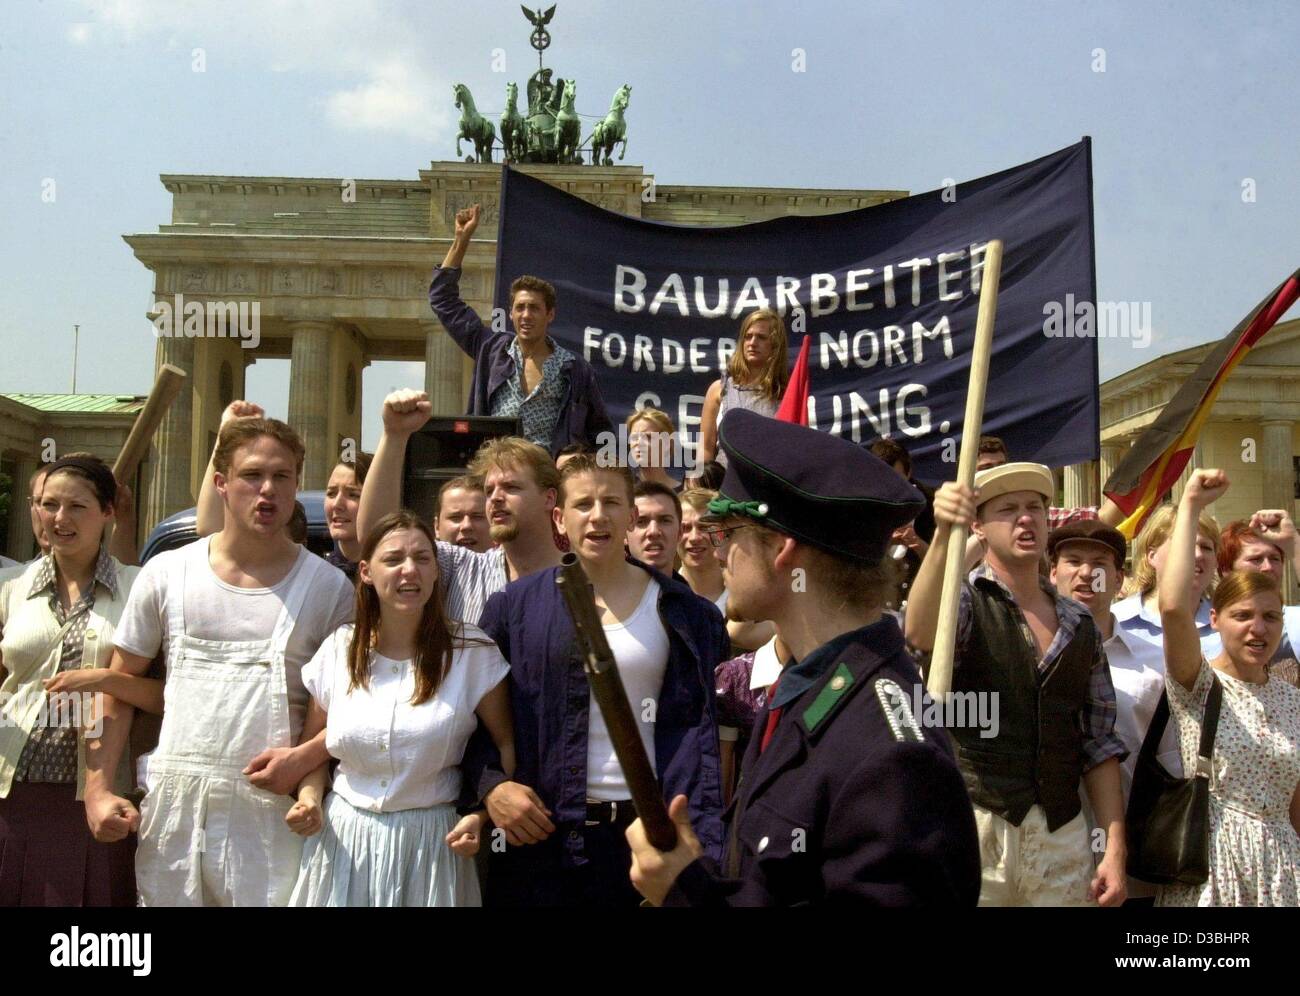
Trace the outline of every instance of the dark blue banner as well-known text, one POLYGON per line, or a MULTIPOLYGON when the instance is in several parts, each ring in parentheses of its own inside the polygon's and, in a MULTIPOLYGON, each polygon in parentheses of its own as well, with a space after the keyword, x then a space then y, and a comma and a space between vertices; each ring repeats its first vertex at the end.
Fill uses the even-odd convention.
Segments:
POLYGON ((512 278, 532 273, 555 284, 559 302, 551 332, 559 343, 591 362, 612 417, 619 423, 635 406, 663 408, 692 440, 696 437, 705 391, 727 363, 745 313, 769 305, 785 316, 792 366, 804 333, 812 336, 810 425, 866 444, 883 434, 899 439, 912 453, 916 477, 932 482, 953 478, 963 419, 984 251, 988 240, 1001 238, 1005 248, 983 431, 1005 439, 1013 458, 1061 466, 1097 457, 1099 427, 1090 141, 997 174, 862 210, 812 217, 786 217, 738 227, 703 228, 645 221, 607 211, 509 168, 503 179, 496 295, 501 308, 512 278))

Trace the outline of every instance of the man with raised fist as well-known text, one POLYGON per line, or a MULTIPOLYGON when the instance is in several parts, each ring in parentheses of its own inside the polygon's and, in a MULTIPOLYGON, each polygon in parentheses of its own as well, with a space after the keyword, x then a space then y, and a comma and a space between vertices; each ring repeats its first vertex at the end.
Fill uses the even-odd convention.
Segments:
MULTIPOLYGON (((559 474, 545 449, 518 437, 502 437, 487 441, 472 459, 468 475, 483 482, 490 539, 499 545, 481 552, 464 545, 438 541, 437 558, 448 618, 476 624, 488 598, 513 580, 560 563, 560 554, 554 540, 552 521, 559 485, 559 474)), ((427 393, 402 388, 385 397, 382 414, 383 431, 362 490, 357 519, 359 536, 364 537, 384 515, 398 510, 401 504, 403 466, 408 441, 430 419, 431 405, 427 393)))
POLYGON ((454 238, 441 266, 434 269, 429 291, 430 307, 457 344, 476 361, 469 414, 520 418, 524 437, 548 450, 553 458, 572 442, 582 442, 596 449, 600 433, 613 430, 591 365, 557 343, 546 332, 556 316, 555 287, 536 276, 518 276, 510 286, 510 318, 515 330, 514 336, 495 323, 486 327, 476 313, 461 299, 459 285, 462 263, 480 219, 479 204, 456 213, 454 238))

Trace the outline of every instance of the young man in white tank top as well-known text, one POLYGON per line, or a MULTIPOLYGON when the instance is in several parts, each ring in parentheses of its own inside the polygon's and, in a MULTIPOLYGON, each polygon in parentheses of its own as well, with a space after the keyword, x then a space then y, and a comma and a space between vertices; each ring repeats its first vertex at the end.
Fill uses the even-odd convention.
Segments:
MULTIPOLYGON (((627 782, 573 649, 573 631, 550 569, 515 582, 489 600, 480 624, 510 662, 517 763, 511 779, 494 763, 465 760, 465 779, 484 798, 489 815, 510 846, 492 849, 484 905, 515 907, 549 906, 620 907, 640 903, 625 873, 630 854, 623 832, 635 816, 627 782)), ((625 468, 600 466, 593 456, 581 455, 565 464, 557 522, 591 581, 604 632, 614 656, 650 762, 666 791, 686 791, 711 843, 721 848, 721 809, 713 673, 724 651, 725 634, 720 613, 683 583, 626 559, 623 543, 635 513, 632 476, 625 468)))
POLYGON ((165 708, 159 745, 150 762, 148 791, 139 813, 129 801, 113 794, 105 773, 114 771, 130 731, 131 708, 108 698, 102 738, 87 744, 86 816, 97 839, 111 842, 138 830, 137 883, 144 905, 284 905, 292 888, 302 841, 282 821, 293 800, 282 793, 308 703, 300 671, 329 633, 353 617, 353 590, 343 573, 288 539, 284 529, 291 515, 303 460, 303 444, 288 424, 268 419, 250 419, 228 425, 214 455, 215 483, 225 505, 224 528, 207 539, 155 557, 142 571, 117 630, 111 668, 142 675, 160 650, 168 663, 165 708))

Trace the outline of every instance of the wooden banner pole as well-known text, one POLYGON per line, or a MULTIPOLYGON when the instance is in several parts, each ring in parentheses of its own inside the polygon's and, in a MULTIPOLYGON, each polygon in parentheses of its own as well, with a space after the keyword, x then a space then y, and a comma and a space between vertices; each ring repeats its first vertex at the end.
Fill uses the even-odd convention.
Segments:
MULTIPOLYGON (((962 429, 962 442, 959 458, 957 480, 968 487, 973 487, 981 434, 1004 244, 999 240, 991 240, 984 255, 967 400, 962 429)), ((945 695, 951 688, 961 583, 964 577, 968 527, 961 526, 952 528, 947 551, 937 630, 927 675, 927 690, 933 696, 945 695)))

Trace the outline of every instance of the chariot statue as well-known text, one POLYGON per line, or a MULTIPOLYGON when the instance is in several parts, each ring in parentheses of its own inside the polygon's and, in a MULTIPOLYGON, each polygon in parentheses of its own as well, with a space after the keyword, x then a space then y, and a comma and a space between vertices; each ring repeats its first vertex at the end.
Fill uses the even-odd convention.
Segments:
MULTIPOLYGON (((526 109, 519 108, 519 85, 507 82, 505 109, 500 116, 500 145, 503 161, 520 163, 583 164, 583 152, 589 149, 593 165, 612 165, 615 146, 620 146, 618 160, 623 160, 627 146, 627 130, 624 114, 629 104, 631 85, 623 85, 615 93, 608 113, 598 122, 586 140, 582 140, 582 117, 576 109, 576 80, 555 78, 552 69, 543 65, 543 52, 552 44, 547 26, 555 15, 556 5, 544 10, 521 7, 533 30, 529 41, 538 54, 538 67, 525 84, 526 109)), ((492 162, 497 132, 492 122, 479 113, 468 87, 459 83, 455 85, 456 106, 461 112, 457 137, 457 157, 462 156, 461 140, 472 142, 474 152, 465 159, 469 162, 492 162)))

